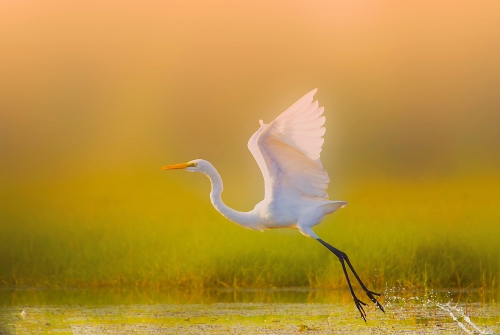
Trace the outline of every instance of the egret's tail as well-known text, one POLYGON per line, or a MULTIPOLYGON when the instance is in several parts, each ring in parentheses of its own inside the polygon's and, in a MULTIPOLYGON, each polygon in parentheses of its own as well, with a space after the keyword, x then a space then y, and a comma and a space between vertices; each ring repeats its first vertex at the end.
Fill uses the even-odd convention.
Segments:
POLYGON ((345 207, 348 203, 349 202, 341 201, 330 201, 324 205, 323 206, 323 207, 325 211, 325 215, 330 214, 341 208, 345 207))

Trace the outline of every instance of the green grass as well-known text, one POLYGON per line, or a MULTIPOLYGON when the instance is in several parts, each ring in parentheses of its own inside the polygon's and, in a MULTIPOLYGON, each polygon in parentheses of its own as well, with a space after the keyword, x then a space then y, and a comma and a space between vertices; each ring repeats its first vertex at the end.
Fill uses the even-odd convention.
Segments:
MULTIPOLYGON (((292 230, 275 230, 262 233, 243 229, 222 218, 209 204, 207 180, 199 185, 201 193, 190 185, 175 184, 175 178, 169 179, 153 177, 109 175, 73 181, 4 184, 0 190, 0 286, 85 287, 124 286, 193 289, 197 290, 218 287, 247 288, 307 286, 317 288, 343 288, 346 284, 338 260, 316 241, 306 238, 292 230)), ((500 180, 496 177, 484 176, 422 182, 395 180, 374 180, 348 184, 350 191, 341 197, 351 205, 329 217, 314 230, 326 241, 347 253, 361 277, 371 287, 382 289, 396 285, 424 288, 498 289, 500 273, 500 213, 497 196, 500 180)))

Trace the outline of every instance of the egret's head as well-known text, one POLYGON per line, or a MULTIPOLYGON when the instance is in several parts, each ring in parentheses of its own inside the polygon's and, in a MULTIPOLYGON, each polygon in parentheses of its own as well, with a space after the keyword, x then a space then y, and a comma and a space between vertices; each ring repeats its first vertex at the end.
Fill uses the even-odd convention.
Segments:
POLYGON ((206 161, 200 159, 196 159, 188 162, 187 163, 175 164, 162 167, 160 170, 170 170, 183 169, 190 172, 199 172, 203 171, 204 164, 206 161))

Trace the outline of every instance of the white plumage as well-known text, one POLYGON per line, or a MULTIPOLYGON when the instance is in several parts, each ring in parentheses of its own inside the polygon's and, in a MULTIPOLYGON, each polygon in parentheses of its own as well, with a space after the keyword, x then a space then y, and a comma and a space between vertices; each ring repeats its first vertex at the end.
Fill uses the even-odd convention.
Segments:
POLYGON ((277 228, 296 228, 303 234, 320 242, 339 258, 356 306, 365 322, 366 315, 363 308, 364 303, 355 296, 345 267, 346 263, 369 298, 384 312, 382 307, 374 296, 378 294, 368 290, 358 277, 346 254, 320 239, 311 228, 321 222, 325 215, 330 214, 348 203, 341 201, 329 201, 326 190, 330 181, 327 173, 323 168, 320 158, 325 132, 325 116, 322 115, 324 110, 313 98, 317 90, 308 93, 267 125, 260 119, 260 127, 251 137, 248 143, 248 147, 258 164, 264 178, 265 188, 265 197, 251 212, 240 212, 226 206, 221 198, 223 184, 220 175, 210 162, 200 159, 181 164, 177 164, 163 167, 164 170, 179 169, 186 169, 187 171, 204 173, 210 179, 212 186, 210 197, 213 205, 223 216, 237 224, 249 229, 262 230, 277 228))
POLYGON ((264 177, 265 187, 265 199, 255 207, 254 211, 260 216, 263 229, 287 227, 299 229, 306 236, 317 238, 310 228, 320 222, 326 214, 331 213, 347 203, 341 201, 335 202, 329 201, 326 190, 329 182, 329 178, 321 163, 320 156, 325 133, 323 109, 313 98, 317 90, 315 89, 300 99, 269 124, 262 123, 259 129, 253 134, 248 143, 248 147, 257 162, 264 177))
POLYGON ((322 114, 324 107, 318 107, 318 101, 312 102, 313 96, 317 90, 313 90, 294 104, 269 124, 263 124, 249 140, 248 147, 258 164, 265 179, 266 197, 271 196, 275 188, 284 187, 278 183, 282 179, 301 193, 308 196, 327 198, 326 190, 329 180, 328 175, 323 169, 320 159, 320 153, 322 149, 325 118, 322 114), (278 176, 279 171, 284 173, 278 176))

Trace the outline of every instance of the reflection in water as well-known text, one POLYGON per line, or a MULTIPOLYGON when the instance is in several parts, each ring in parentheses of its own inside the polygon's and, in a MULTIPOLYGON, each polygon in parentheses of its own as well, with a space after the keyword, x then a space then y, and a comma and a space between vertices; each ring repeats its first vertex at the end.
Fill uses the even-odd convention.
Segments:
MULTIPOLYGON (((353 302, 350 293, 346 290, 326 290, 303 288, 237 289, 217 289, 197 290, 141 288, 133 288, 59 289, 24 288, 26 289, 8 288, 0 289, 0 306, 47 305, 110 305, 133 304, 196 304, 219 303, 346 303, 353 302)), ((402 287, 386 288, 383 298, 388 307, 401 305, 412 304, 434 305, 438 303, 445 304, 449 302, 462 303, 466 306, 476 303, 485 304, 497 301, 499 297, 499 292, 493 291, 463 290, 429 290, 409 289, 402 287)))
POLYGON ((317 290, 306 288, 242 289, 219 289, 197 290, 141 288, 121 288, 117 289, 111 288, 87 289, 50 289, 29 288, 25 289, 0 289, 0 305, 6 306, 39 305, 110 305, 133 304, 196 304, 219 303, 338 303, 351 302, 352 298, 347 290, 317 290))

